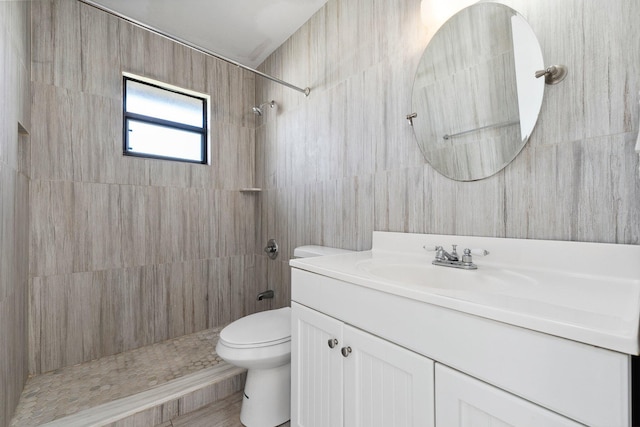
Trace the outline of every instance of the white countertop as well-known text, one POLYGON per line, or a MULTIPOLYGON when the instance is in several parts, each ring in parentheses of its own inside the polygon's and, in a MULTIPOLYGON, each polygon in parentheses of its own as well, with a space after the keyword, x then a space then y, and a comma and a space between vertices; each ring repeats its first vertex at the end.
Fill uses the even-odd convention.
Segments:
POLYGON ((374 232, 373 250, 323 257, 294 259, 289 264, 294 267, 361 286, 533 330, 628 354, 640 355, 639 336, 640 310, 640 246, 574 242, 374 232), (465 247, 487 249, 491 254, 486 257, 473 257, 479 270, 468 271, 431 265, 435 253, 424 251, 423 246, 443 245, 448 251, 453 243, 459 244, 458 253, 465 247))

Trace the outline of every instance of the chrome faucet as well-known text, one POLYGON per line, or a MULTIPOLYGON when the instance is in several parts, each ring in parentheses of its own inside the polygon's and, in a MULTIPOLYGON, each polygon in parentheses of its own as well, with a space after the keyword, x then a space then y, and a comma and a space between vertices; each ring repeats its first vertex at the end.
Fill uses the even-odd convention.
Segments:
MULTIPOLYGON (((452 252, 450 253, 445 250, 442 246, 436 246, 435 249, 436 253, 435 258, 432 262, 433 265, 457 268, 469 270, 474 270, 478 268, 476 264, 473 263, 472 255, 485 256, 489 254, 489 252, 483 249, 470 249, 468 248, 464 249, 462 257, 459 257, 457 250, 457 245, 452 245, 452 252)), ((425 249, 430 249, 425 246, 425 249)))
POLYGON ((456 245, 452 245, 453 249, 451 253, 449 253, 441 246, 436 246, 436 252, 435 259, 441 261, 457 261, 459 260, 456 248, 458 246, 456 245))

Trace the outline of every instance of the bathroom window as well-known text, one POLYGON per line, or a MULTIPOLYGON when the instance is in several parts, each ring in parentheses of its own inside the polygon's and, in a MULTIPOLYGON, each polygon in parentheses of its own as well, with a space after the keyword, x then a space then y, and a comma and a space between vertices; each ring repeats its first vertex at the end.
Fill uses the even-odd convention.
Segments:
POLYGON ((207 128, 208 106, 208 96, 137 77, 125 75, 123 81, 123 91, 124 155, 204 164, 208 163, 208 133, 207 128))

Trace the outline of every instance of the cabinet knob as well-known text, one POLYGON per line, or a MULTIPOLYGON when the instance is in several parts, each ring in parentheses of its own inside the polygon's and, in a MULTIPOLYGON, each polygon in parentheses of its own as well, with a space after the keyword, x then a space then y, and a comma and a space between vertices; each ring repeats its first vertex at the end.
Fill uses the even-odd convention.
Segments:
POLYGON ((348 357, 349 355, 352 351, 351 347, 343 347, 341 350, 341 352, 344 357, 348 357))
POLYGON ((328 340, 328 347, 332 349, 338 345, 338 340, 334 338, 328 340))

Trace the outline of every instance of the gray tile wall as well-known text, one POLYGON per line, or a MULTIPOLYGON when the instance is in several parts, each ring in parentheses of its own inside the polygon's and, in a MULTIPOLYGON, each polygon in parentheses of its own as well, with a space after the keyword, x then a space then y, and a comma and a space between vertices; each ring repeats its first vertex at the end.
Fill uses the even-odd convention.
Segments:
POLYGON ((257 195, 240 193, 238 188, 254 186, 254 114, 255 81, 253 75, 178 44, 74 0, 44 0, 33 3, 32 107, 33 111, 30 252, 30 372, 39 373, 219 325, 255 311, 269 308, 271 302, 255 303, 255 298, 266 271, 266 263, 256 255, 256 220, 260 203, 257 195), (123 70, 211 95, 211 166, 122 157, 121 79, 123 70))
POLYGON ((277 238, 284 252, 280 266, 268 265, 270 282, 286 285, 286 260, 298 244, 320 244, 362 250, 370 248, 372 230, 640 244, 640 183, 634 145, 638 130, 640 70, 640 36, 640 1, 612 0, 604 9, 600 3, 581 0, 545 1, 508 0, 503 2, 524 14, 539 39, 547 64, 567 64, 570 74, 561 85, 545 87, 545 98, 537 126, 523 152, 502 172, 478 182, 457 182, 447 179, 425 164, 405 115, 410 112, 413 78, 424 47, 436 29, 420 22, 420 0, 331 0, 262 65, 261 69, 300 86, 311 85, 312 91, 308 98, 264 80, 256 80, 256 96, 262 100, 273 99, 280 105, 277 114, 264 116, 256 131, 257 180, 264 189, 261 218, 262 238, 277 238))
MULTIPOLYGON (((378 230, 628 243, 640 242, 640 188, 633 146, 638 130, 638 91, 640 87, 640 52, 626 47, 640 44, 640 31, 632 19, 639 14, 640 4, 627 0, 613 0, 604 12, 584 0, 550 1, 504 0, 527 18, 539 38, 547 63, 566 63, 571 74, 563 84, 547 88, 539 122, 526 148, 508 168, 487 180, 465 183, 450 181, 425 164, 404 115, 410 112, 413 77, 422 51, 435 30, 420 23, 420 0, 332 0, 262 65, 264 71, 313 90, 309 98, 174 43, 73 0, 47 0, 33 3, 34 38, 32 61, 31 195, 15 205, 22 228, 30 218, 29 266, 32 288, 30 303, 30 371, 36 373, 117 352, 225 322, 257 310, 290 304, 288 261, 295 246, 313 243, 361 250, 370 248, 372 230, 378 230), (127 158, 121 156, 120 72, 132 72, 212 95, 213 162, 210 167, 127 158), (282 253, 275 263, 261 255, 261 248, 270 237, 277 238, 282 253), (256 120, 249 106, 274 99, 279 107, 256 120), (276 290, 276 300, 257 305, 254 294, 268 287, 276 290), (241 194, 236 189, 256 185, 265 189, 261 194, 241 194)), ((14 184, 3 176, 1 195, 7 197, 6 185, 18 192, 29 186, 29 180, 14 184)), ((14 182, 19 180, 22 161, 16 160, 14 182)), ((8 304, 14 311, 17 299, 8 304)))
POLYGON ((22 1, 1 1, 0 6, 0 388, 0 426, 8 425, 27 377, 27 312, 28 294, 29 178, 28 164, 30 147, 29 136, 18 133, 18 122, 26 130, 30 129, 29 77, 30 73, 30 3, 22 1))

